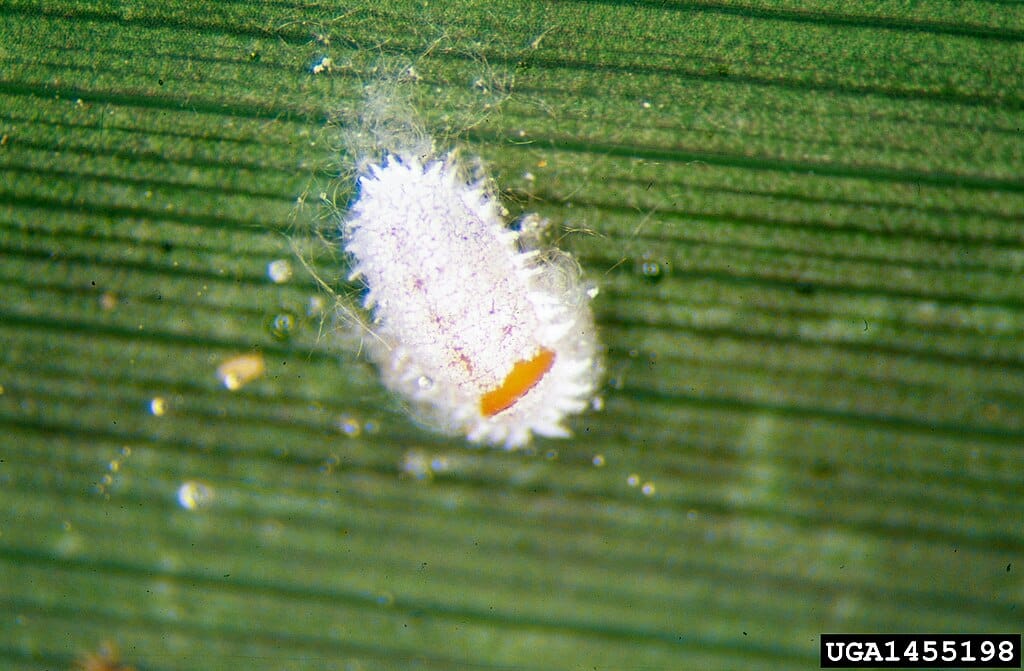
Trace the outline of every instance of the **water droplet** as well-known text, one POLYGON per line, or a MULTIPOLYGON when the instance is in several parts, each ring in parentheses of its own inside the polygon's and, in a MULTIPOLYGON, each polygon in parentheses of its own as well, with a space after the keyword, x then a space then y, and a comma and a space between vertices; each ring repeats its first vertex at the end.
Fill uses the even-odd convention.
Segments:
POLYGON ((655 262, 649 261, 645 261, 640 265, 641 274, 648 278, 655 279, 659 279, 661 275, 661 266, 655 262))
POLYGON ((652 252, 645 252, 635 262, 635 272, 642 277, 651 283, 658 283, 667 275, 670 270, 670 264, 666 261, 659 261, 655 259, 652 252))
POLYGON ((151 414, 158 417, 163 416, 166 414, 168 408, 168 404, 165 398, 161 397, 155 397, 150 401, 149 408, 151 414))
POLYGON ((592 460, 592 464, 596 467, 603 467, 606 462, 604 455, 598 454, 593 456, 592 460))
POLYGON ((403 457, 401 468, 403 473, 418 480, 425 480, 430 479, 433 475, 433 471, 430 464, 430 460, 425 453, 419 450, 409 450, 403 457))
POLYGON ((350 415, 343 415, 338 419, 337 424, 338 430, 344 435, 353 438, 359 437, 362 432, 362 425, 358 419, 350 415))
POLYGON ((329 455, 321 465, 319 471, 324 474, 331 474, 340 463, 340 457, 334 454, 329 455))
POLYGON ((635 474, 630 474, 627 478, 627 484, 631 487, 637 487, 640 483, 640 479, 639 475, 635 474))
POLYGON ((430 460, 430 466, 434 473, 443 473, 451 469, 451 460, 446 456, 436 456, 430 460))
POLYGON ((270 325, 270 330, 271 334, 276 340, 283 341, 290 339, 297 323, 296 316, 289 312, 282 312, 275 315, 272 319, 270 325))
POLYGON ((654 495, 656 493, 656 489, 655 485, 651 482, 646 482, 641 486, 641 491, 644 495, 649 497, 654 495))

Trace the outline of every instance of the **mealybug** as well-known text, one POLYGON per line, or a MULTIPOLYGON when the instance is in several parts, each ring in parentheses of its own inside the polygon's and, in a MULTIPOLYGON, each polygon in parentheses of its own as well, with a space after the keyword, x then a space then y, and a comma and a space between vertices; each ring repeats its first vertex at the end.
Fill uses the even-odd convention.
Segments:
POLYGON ((342 224, 345 249, 354 259, 352 278, 365 281, 364 307, 372 311, 371 336, 365 343, 370 358, 380 369, 385 385, 409 400, 420 418, 444 432, 465 434, 471 441, 516 448, 528 443, 533 433, 551 437, 567 437, 566 416, 584 411, 596 392, 601 366, 590 302, 594 291, 582 282, 578 265, 570 255, 556 250, 538 250, 530 232, 541 227, 535 214, 523 219, 522 231, 511 230, 504 221, 497 198, 484 179, 470 179, 452 153, 445 156, 392 150, 378 163, 368 163, 358 179, 358 194, 342 224))

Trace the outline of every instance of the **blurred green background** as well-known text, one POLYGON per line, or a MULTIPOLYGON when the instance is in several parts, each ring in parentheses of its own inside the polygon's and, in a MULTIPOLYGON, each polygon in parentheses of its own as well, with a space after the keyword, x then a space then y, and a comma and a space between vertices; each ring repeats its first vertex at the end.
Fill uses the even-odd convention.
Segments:
POLYGON ((109 640, 138 671, 213 669, 815 669, 821 631, 1021 631, 1024 605, 1024 6, 1003 2, 599 2, 184 2, 3 0, 0 23, 0 668, 63 669, 109 640), (602 288, 594 306, 608 357, 603 410, 573 420, 574 440, 537 442, 529 452, 476 449, 418 428, 354 351, 301 259, 344 295, 344 259, 317 237, 334 235, 329 201, 347 202, 353 157, 341 154, 338 136, 357 112, 366 86, 396 64, 405 67, 413 104, 432 133, 486 163, 513 215, 534 210, 559 223, 561 240, 602 288), (251 352, 263 357, 266 373, 232 392, 217 379, 218 365, 251 352))

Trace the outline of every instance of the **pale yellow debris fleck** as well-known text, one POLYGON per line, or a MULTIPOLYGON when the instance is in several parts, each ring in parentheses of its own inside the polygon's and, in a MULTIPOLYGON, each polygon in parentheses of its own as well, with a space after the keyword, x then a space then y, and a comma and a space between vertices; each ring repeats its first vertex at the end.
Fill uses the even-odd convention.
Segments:
POLYGON ((168 403, 166 399, 158 396, 151 399, 149 408, 152 415, 159 417, 166 414, 168 407, 168 403))
POLYGON ((263 375, 266 371, 266 364, 261 352, 253 352, 234 356, 221 363, 217 370, 217 376, 228 390, 235 391, 263 375))

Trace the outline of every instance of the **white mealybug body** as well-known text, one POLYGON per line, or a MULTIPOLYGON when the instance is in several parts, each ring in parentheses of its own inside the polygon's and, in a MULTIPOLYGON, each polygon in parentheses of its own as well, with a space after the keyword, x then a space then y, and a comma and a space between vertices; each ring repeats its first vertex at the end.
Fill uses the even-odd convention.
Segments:
MULTIPOLYGON (((507 228, 496 198, 484 180, 469 180, 452 155, 423 160, 412 155, 388 154, 379 165, 370 165, 358 179, 358 195, 342 225, 345 247, 354 260, 352 278, 362 278, 367 288, 363 306, 372 311, 372 335, 365 343, 370 358, 379 366, 385 386, 409 399, 418 417, 444 432, 465 434, 470 441, 514 448, 527 444, 533 433, 550 437, 568 437, 565 418, 586 409, 595 393, 601 368, 590 302, 593 291, 581 282, 579 267, 567 253, 529 248, 525 234, 507 228)), ((536 224, 536 216, 523 221, 536 224)))

